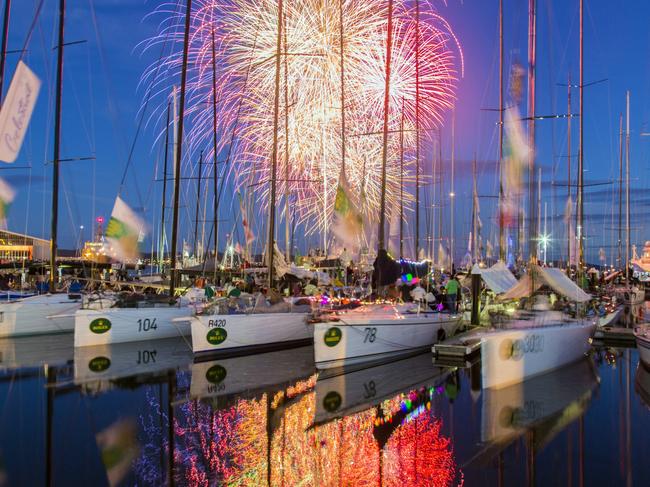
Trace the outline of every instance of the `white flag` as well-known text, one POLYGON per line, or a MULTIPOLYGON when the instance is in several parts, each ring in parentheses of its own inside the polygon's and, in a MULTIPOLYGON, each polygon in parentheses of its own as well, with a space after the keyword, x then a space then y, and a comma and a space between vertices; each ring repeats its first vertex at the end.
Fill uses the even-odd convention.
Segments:
POLYGON ((112 254, 121 262, 138 259, 139 255, 138 244, 143 240, 146 229, 144 221, 118 196, 115 203, 106 231, 106 237, 111 244, 112 254))
POLYGON ((41 80, 20 60, 4 102, 0 110, 0 160, 10 163, 15 161, 22 145, 40 89, 41 80))

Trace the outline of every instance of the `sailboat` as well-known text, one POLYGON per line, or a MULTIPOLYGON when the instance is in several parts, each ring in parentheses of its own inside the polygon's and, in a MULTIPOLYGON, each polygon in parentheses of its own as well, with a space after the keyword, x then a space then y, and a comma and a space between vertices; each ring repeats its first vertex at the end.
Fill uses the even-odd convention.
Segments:
MULTIPOLYGON (((177 142, 175 158, 173 218, 171 242, 169 295, 162 299, 145 301, 134 303, 117 303, 112 307, 101 309, 79 309, 74 316, 74 347, 104 345, 108 344, 178 337, 189 334, 189 319, 193 309, 194 300, 187 297, 176 298, 176 271, 181 166, 183 143, 183 128, 185 105, 191 7, 191 0, 188 0, 185 15, 185 25, 177 133, 177 142)), ((111 217, 117 220, 116 226, 124 227, 125 219, 119 215, 131 215, 130 209, 118 197, 111 217)), ((131 216, 127 218, 134 221, 135 217, 131 216)))
MULTIPOLYGON (((309 344, 313 335, 313 328, 307 321, 307 315, 311 310, 311 304, 295 306, 291 303, 283 302, 263 307, 253 305, 252 300, 246 303, 242 296, 237 303, 230 303, 228 298, 220 299, 199 313, 194 313, 191 317, 192 346, 195 353, 238 354, 252 353, 309 344)), ((275 236, 275 221, 278 148, 280 70, 281 66, 283 31, 284 27, 282 6, 280 2, 278 14, 275 84, 273 146, 271 157, 272 169, 269 196, 269 217, 266 258, 268 266, 268 289, 272 289, 274 282, 275 262, 283 259, 274 242, 275 236)))
MULTIPOLYGON (((583 357, 590 348, 590 341, 598 321, 591 318, 571 318, 565 313, 551 309, 546 296, 535 296, 536 301, 530 310, 521 311, 510 321, 503 324, 500 328, 487 332, 481 337, 482 383, 484 388, 502 388, 576 361, 583 357)), ((536 239, 533 234, 529 241, 531 257, 528 273, 511 289, 502 296, 507 299, 532 298, 535 292, 544 285, 575 303, 584 303, 592 299, 559 269, 539 267, 536 263, 536 239)), ((528 151, 529 177, 535 176, 534 158, 535 68, 536 20, 535 2, 531 2, 529 12, 529 147, 533 149, 528 151)), ((582 97, 582 38, 581 34, 580 65, 580 88, 582 97)), ((583 16, 582 0, 580 0, 580 27, 582 35, 583 16)), ((580 155, 580 175, 582 170, 582 149, 580 155)), ((535 225, 529 225, 529 232, 533 233, 535 225)), ((582 215, 582 207, 579 203, 579 214, 582 215)), ((581 191, 577 201, 582 202, 581 191)), ((578 185, 582 186, 582 176, 578 185)), ((580 124, 582 129, 582 113, 580 124)), ((582 245, 580 255, 582 261, 582 245)))
MULTIPOLYGON (((81 306, 81 298, 79 294, 50 293, 0 302, 0 337, 12 337, 28 335, 47 334, 73 331, 74 321, 72 313, 81 306)), ((58 221, 59 177, 63 76, 64 30, 65 18, 65 2, 61 0, 59 8, 57 64, 55 126, 54 130, 53 179, 52 197, 50 279, 49 287, 51 291, 55 289, 57 272, 56 260, 57 246, 58 221)), ((5 33, 4 38, 6 38, 7 21, 5 24, 5 33)), ((19 60, 19 68, 24 65, 19 60)), ((41 14, 39 8, 35 15, 41 14)), ((3 52, 3 69, 5 53, 3 52)), ((29 88, 37 91, 35 86, 29 88)), ((7 17, 9 12, 4 12, 7 17)))
MULTIPOLYGON (((322 314, 315 318, 314 329, 314 354, 316 365, 319 369, 347 366, 412 352, 419 349, 425 350, 440 340, 454 333, 460 324, 461 315, 434 313, 419 304, 396 305, 392 304, 368 304, 356 309, 333 314, 322 314)), ((385 247, 386 193, 386 169, 388 153, 388 132, 392 31, 392 5, 389 1, 387 28, 387 49, 384 99, 382 173, 378 236, 378 253, 374 265, 377 284, 388 284, 393 273, 386 268, 395 266, 385 247)), ((418 244, 416 240, 416 258, 418 251, 418 244)), ((345 108, 345 102, 340 105, 345 108)))

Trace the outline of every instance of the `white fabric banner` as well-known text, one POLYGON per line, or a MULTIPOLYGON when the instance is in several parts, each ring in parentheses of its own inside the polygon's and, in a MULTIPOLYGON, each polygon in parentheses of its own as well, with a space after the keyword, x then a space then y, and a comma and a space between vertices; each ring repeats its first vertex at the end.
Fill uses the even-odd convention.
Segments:
POLYGON ((20 60, 0 112, 0 160, 12 164, 16 159, 21 148, 27 128, 29 124, 41 85, 41 80, 20 60))

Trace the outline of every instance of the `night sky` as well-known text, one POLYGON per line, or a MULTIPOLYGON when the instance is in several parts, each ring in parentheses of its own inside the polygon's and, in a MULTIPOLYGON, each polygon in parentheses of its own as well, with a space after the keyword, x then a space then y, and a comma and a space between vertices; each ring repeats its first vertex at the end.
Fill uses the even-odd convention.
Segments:
MULTIPOLYGON (((89 237, 95 216, 109 216, 135 134, 146 87, 138 84, 147 65, 156 61, 156 52, 144 52, 139 44, 155 34, 161 16, 148 16, 159 3, 153 0, 68 0, 66 42, 86 40, 84 44, 68 46, 65 53, 62 159, 95 156, 97 160, 62 163, 62 191, 59 235, 61 246, 71 248, 89 237), (92 2, 96 15, 96 23, 90 7, 92 2)), ((610 263, 616 214, 618 166, 618 117, 625 109, 625 90, 631 90, 632 243, 641 244, 649 236, 642 226, 648 215, 646 164, 650 139, 640 135, 647 131, 650 100, 644 89, 650 80, 648 67, 650 3, 633 1, 585 0, 585 83, 608 79, 585 89, 585 183, 615 183, 585 189, 588 260, 596 262, 599 247, 604 247, 610 263)), ((458 84, 456 116, 456 258, 464 255, 470 223, 471 158, 478 157, 480 195, 496 196, 497 113, 480 109, 498 107, 498 0, 433 1, 440 14, 448 20, 464 48, 465 74, 458 84)), ((4 164, 2 174, 19 192, 9 215, 9 229, 49 239, 54 89, 56 57, 56 29, 58 1, 47 0, 24 60, 43 81, 41 92, 16 168, 4 164)), ((578 83, 578 0, 538 1, 538 115, 566 114, 566 87, 557 86, 570 76, 578 83)), ((563 216, 566 191, 566 119, 537 122, 537 162, 543 170, 543 201, 547 203, 549 232, 553 239, 548 258, 560 258, 566 247, 563 216)), ((131 206, 143 211, 148 221, 158 220, 161 182, 154 182, 161 144, 155 142, 158 130, 146 125, 139 135, 122 195, 131 206)), ((505 76, 507 80, 512 62, 527 63, 527 1, 505 0, 505 76)), ((12 5, 9 50, 21 48, 38 0, 22 0, 12 5)), ((482 198, 483 236, 496 244, 495 199, 482 198)), ((231 198, 225 198, 223 210, 222 246, 234 223, 231 198)), ((187 201, 181 212, 182 234, 190 240, 194 201, 187 201)), ((450 113, 443 129, 445 177, 449 183, 450 113)), ((431 144, 427 141, 422 164, 426 173, 431 174, 431 144)), ((577 154, 578 118, 572 121, 573 155, 577 154)), ((6 79, 15 70, 16 54, 9 54, 6 79)), ((578 112, 578 90, 573 91, 573 113, 578 112)), ((298 240, 302 252, 311 243, 298 240)), ((445 221, 448 229, 449 208, 445 208, 445 221)), ((520 109, 525 111, 525 96, 520 109)))

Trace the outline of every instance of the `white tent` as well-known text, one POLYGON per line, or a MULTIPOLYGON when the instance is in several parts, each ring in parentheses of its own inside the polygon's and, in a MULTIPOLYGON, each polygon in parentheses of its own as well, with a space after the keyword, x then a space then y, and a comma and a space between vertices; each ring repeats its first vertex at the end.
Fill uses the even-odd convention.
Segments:
POLYGON ((529 296, 543 285, 547 285, 557 293, 568 298, 573 301, 580 302, 585 302, 590 300, 591 296, 585 292, 576 284, 561 270, 557 268, 546 268, 534 266, 535 278, 535 285, 533 289, 531 282, 530 274, 525 275, 510 289, 506 293, 501 296, 505 299, 516 299, 529 296))
POLYGON ((473 274, 480 274, 482 279, 487 287, 496 294, 501 294, 507 291, 517 284, 517 280, 505 264, 504 262, 500 261, 491 267, 486 269, 482 269, 478 265, 474 265, 471 272, 473 274))

